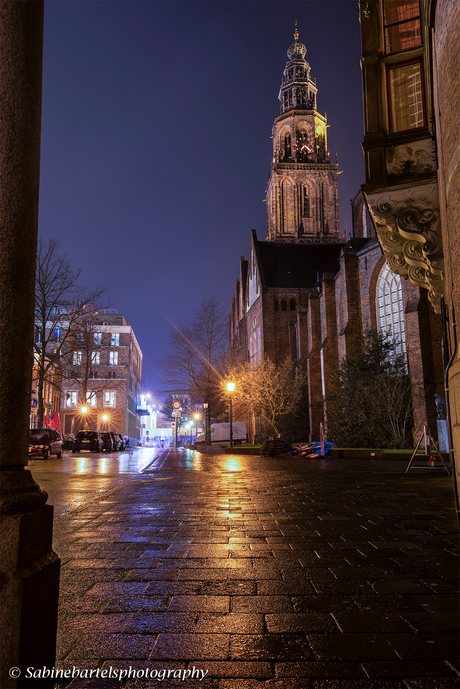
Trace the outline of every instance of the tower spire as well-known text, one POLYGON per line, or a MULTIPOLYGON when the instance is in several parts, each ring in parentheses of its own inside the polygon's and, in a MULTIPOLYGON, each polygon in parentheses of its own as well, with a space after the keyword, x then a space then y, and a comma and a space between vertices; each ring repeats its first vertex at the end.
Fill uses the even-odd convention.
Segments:
POLYGON ((295 23, 294 39, 287 51, 288 61, 285 66, 279 91, 280 113, 273 124, 273 163, 267 187, 268 240, 273 241, 319 243, 335 242, 339 240, 338 220, 338 201, 337 164, 331 163, 327 146, 327 119, 317 109, 317 93, 316 82, 310 75, 310 66, 305 58, 307 48, 299 39, 297 19, 295 23))

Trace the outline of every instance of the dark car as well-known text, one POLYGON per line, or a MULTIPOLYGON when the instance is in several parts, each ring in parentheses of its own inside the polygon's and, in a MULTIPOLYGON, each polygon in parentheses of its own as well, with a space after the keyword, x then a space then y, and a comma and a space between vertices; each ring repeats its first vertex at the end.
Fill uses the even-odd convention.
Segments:
POLYGON ((102 452, 103 442, 98 432, 90 430, 80 430, 74 438, 72 444, 72 452, 75 453, 78 451, 88 450, 92 452, 102 452))
POLYGON ((120 442, 120 447, 118 448, 122 451, 125 450, 125 443, 124 436, 121 434, 117 434, 119 438, 120 442))
POLYGON ((110 432, 100 432, 100 436, 102 440, 103 444, 103 451, 112 452, 113 450, 113 441, 112 436, 110 432))
POLYGON ((28 451, 29 457, 39 457, 45 459, 49 459, 50 455, 55 454, 59 460, 62 456, 62 439, 58 432, 54 429, 29 429, 29 449, 28 451))
POLYGON ((120 440, 118 434, 114 432, 110 432, 113 442, 113 451, 118 451, 120 448, 120 440))

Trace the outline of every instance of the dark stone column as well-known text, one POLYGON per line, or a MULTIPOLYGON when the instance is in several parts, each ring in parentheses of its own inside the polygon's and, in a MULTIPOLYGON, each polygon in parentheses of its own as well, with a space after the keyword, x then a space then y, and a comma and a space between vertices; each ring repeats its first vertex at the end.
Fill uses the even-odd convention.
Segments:
POLYGON ((28 461, 28 432, 33 354, 35 261, 37 240, 40 149, 42 50, 43 35, 43 1, 0 0, 0 152, 1 162, 0 193, 0 438, 0 524, 2 532, 0 555, 1 597, 1 652, 0 685, 6 689, 47 686, 44 680, 24 681, 25 667, 54 667, 55 654, 59 576, 59 559, 51 549, 53 508, 46 505, 47 493, 41 490, 25 467, 28 461), (19 668, 22 676, 18 679, 10 674, 10 668, 19 668))
POLYGON ((309 410, 310 436, 310 442, 318 441, 320 432, 320 423, 324 421, 323 397, 322 392, 321 369, 320 353, 321 347, 321 323, 320 300, 316 292, 312 291, 310 295, 308 313, 307 311, 309 340, 308 341, 308 356, 306 364, 308 380, 309 410))

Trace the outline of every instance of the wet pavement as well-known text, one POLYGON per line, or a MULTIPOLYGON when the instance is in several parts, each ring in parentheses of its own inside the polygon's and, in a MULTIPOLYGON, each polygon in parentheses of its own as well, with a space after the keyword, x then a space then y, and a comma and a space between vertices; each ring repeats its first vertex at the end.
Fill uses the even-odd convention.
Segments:
POLYGON ((272 459, 237 455, 205 455, 185 450, 152 453, 143 469, 123 474, 123 481, 70 511, 62 510, 55 522, 55 550, 62 558, 57 667, 82 674, 69 685, 74 689, 96 689, 174 687, 217 689, 294 689, 317 688, 446 689, 460 686, 458 533, 451 479, 442 468, 414 469, 404 475, 406 463, 397 461, 272 459))
POLYGON ((33 477, 48 494, 48 502, 53 505, 55 517, 60 517, 64 514, 81 508, 124 484, 148 466, 160 451, 152 448, 132 448, 122 452, 93 454, 88 452, 74 454, 68 451, 64 452, 62 459, 54 457, 47 460, 39 459, 30 459, 27 469, 31 471, 33 477))

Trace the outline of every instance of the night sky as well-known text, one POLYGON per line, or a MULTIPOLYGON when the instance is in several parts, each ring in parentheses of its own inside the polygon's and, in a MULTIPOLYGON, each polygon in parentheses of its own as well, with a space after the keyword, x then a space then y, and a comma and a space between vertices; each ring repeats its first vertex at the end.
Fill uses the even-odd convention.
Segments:
POLYGON ((317 109, 328 117, 328 145, 332 162, 339 156, 340 228, 351 225, 350 202, 364 181, 361 142, 363 138, 358 0, 328 0, 293 2, 247 1, 53 0, 45 2, 42 140, 39 236, 61 238, 61 248, 75 268, 83 268, 81 282, 89 287, 107 286, 111 303, 133 327, 144 355, 144 391, 162 389, 157 363, 167 345, 167 323, 185 324, 204 296, 215 293, 229 308, 241 255, 248 256, 250 229, 255 228, 260 239, 266 238, 265 184, 269 174, 272 154, 271 127, 280 107, 277 98, 288 47, 293 41, 295 19, 318 90, 317 109))

